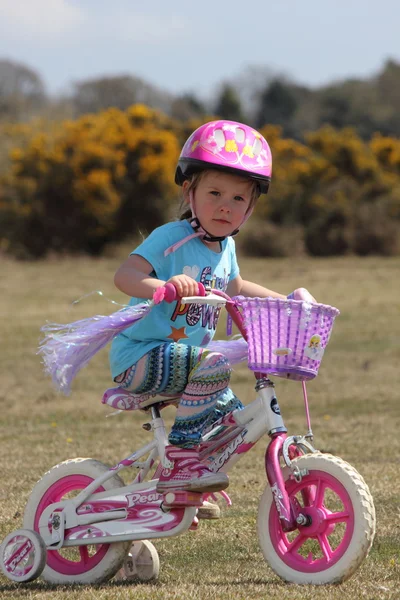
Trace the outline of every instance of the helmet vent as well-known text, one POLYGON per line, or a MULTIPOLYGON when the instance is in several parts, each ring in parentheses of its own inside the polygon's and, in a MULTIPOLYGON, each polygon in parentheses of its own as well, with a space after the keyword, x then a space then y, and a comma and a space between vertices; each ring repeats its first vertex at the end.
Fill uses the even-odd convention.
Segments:
POLYGON ((256 157, 257 156, 261 153, 262 147, 262 143, 260 139, 258 138, 257 137, 254 141, 253 146, 253 153, 256 157))
POLYGON ((235 140, 240 143, 244 143, 245 139, 245 132, 244 130, 240 128, 236 128, 235 135, 235 140))
POLYGON ((220 148, 223 148, 225 145, 225 135, 222 129, 216 129, 214 132, 214 138, 217 144, 220 148))

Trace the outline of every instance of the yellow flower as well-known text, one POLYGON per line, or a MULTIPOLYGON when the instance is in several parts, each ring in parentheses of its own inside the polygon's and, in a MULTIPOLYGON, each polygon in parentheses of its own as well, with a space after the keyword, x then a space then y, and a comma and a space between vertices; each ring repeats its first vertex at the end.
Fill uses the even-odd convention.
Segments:
POLYGON ((237 152, 238 150, 238 148, 236 142, 233 140, 228 140, 226 141, 225 150, 228 152, 237 152))
POLYGON ((12 161, 21 161, 23 157, 23 152, 21 148, 12 148, 9 154, 12 161))
POLYGON ((199 142, 197 139, 192 145, 191 148, 190 152, 192 153, 196 148, 198 146, 199 142))
POLYGON ((243 148, 243 154, 250 157, 250 158, 254 158, 254 156, 253 151, 251 146, 247 145, 243 148))

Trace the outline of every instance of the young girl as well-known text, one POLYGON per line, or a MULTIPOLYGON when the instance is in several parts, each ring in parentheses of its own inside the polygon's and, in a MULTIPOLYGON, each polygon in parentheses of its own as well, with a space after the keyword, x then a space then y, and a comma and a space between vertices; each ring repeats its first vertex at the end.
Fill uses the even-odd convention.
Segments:
MULTIPOLYGON (((131 305, 153 298, 154 291, 168 282, 173 284, 179 297, 198 295, 198 283, 227 292, 231 296, 242 295, 252 297, 287 297, 241 278, 237 262, 233 237, 251 214, 260 193, 267 193, 271 177, 272 161, 270 149, 262 135, 244 124, 221 120, 204 124, 192 134, 183 147, 176 170, 175 182, 183 188, 183 213, 180 221, 168 223, 156 229, 131 254, 117 270, 114 280, 116 287, 131 297, 131 305)), ((110 356, 112 375, 116 384, 135 394, 181 396, 176 416, 169 438, 157 491, 162 493, 174 489, 208 492, 223 490, 228 486, 228 476, 223 472, 213 473, 199 460, 198 448, 203 432, 216 420, 231 410, 243 406, 229 388, 231 370, 227 359, 221 354, 207 350, 207 345, 214 336, 220 310, 206 305, 181 305, 179 300, 171 304, 164 302, 154 307, 147 316, 118 335, 113 341, 110 356)))

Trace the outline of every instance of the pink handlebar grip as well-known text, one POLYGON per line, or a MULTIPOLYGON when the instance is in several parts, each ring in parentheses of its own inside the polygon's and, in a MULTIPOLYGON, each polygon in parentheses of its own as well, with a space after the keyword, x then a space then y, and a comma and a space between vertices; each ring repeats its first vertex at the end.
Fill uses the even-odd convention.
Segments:
MULTIPOLYGON (((176 290, 175 286, 171 283, 166 283, 166 285, 161 287, 157 288, 153 295, 153 300, 156 305, 163 301, 170 303, 178 299, 179 297, 176 290)), ((198 291, 197 295, 201 296, 205 296, 206 294, 205 288, 203 284, 199 282, 197 285, 198 287, 198 291)))
POLYGON ((170 283, 168 283, 164 286, 165 290, 164 297, 164 301, 170 303, 177 299, 177 293, 176 289, 174 285, 170 283))

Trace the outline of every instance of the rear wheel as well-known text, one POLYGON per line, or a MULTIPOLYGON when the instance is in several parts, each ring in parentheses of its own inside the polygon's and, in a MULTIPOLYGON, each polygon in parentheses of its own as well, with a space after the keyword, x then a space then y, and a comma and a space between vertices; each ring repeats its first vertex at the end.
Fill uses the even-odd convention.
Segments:
MULTIPOLYGON (((76 583, 89 584, 102 582, 111 578, 120 568, 130 547, 131 541, 108 544, 96 544, 72 547, 68 547, 47 551, 47 561, 41 577, 51 583, 76 583)), ((41 514, 51 504, 74 497, 95 479, 109 470, 107 466, 95 460, 78 458, 66 461, 52 468, 35 486, 29 498, 24 515, 24 526, 39 532, 39 522, 41 514)), ((97 492, 123 487, 123 481, 115 475, 101 485, 96 491, 97 492)))
POLYGON ((306 525, 300 525, 295 531, 287 533, 283 531, 270 486, 266 488, 260 500, 258 519, 258 535, 264 557, 276 573, 286 581, 301 584, 325 584, 342 582, 353 574, 367 555, 371 547, 375 532, 375 511, 372 497, 367 485, 359 473, 346 462, 331 455, 315 453, 297 458, 292 463, 302 470, 307 469, 308 473, 297 483, 288 468, 283 469, 287 492, 292 502, 296 504, 306 519, 306 525))
POLYGON ((157 550, 151 542, 147 540, 142 540, 133 542, 122 567, 117 575, 117 579, 128 580, 132 580, 147 581, 158 579, 160 566, 157 550))

